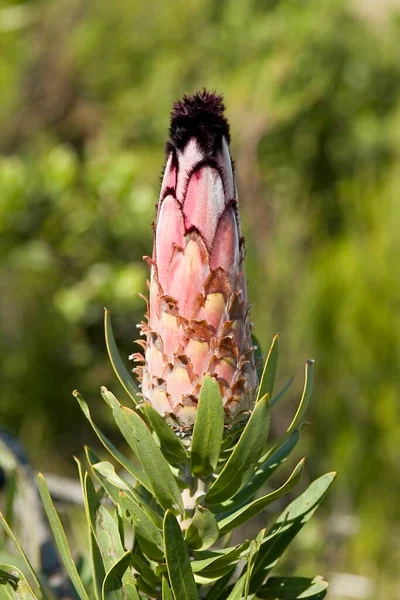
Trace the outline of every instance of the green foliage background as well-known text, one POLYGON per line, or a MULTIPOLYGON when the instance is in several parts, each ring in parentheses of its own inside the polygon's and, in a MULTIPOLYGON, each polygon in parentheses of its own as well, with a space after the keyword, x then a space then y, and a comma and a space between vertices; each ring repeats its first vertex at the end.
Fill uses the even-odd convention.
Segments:
MULTIPOLYGON (((399 59, 400 17, 384 8, 371 16, 361 2, 268 0, 195 0, 191 2, 78 0, 1 2, 0 10, 0 423, 20 437, 37 468, 74 473, 70 455, 91 439, 71 392, 76 386, 94 399, 101 384, 115 386, 103 341, 103 306, 110 308, 121 352, 128 357, 145 304, 137 294, 145 291, 147 268, 141 257, 151 252, 153 219, 171 103, 177 97, 205 86, 224 93, 231 125, 244 231, 247 239, 247 270, 255 331, 265 349, 276 330, 281 334, 281 383, 308 357, 316 358, 316 385, 302 450, 308 452, 308 479, 334 467, 340 477, 319 521, 298 544, 301 567, 363 575, 372 581, 370 598, 395 599, 400 555, 400 429, 399 425, 400 305, 400 64, 399 59)), ((301 371, 274 427, 278 433, 290 419, 295 393, 301 385, 301 371)), ((90 405, 105 420, 101 401, 90 405)))

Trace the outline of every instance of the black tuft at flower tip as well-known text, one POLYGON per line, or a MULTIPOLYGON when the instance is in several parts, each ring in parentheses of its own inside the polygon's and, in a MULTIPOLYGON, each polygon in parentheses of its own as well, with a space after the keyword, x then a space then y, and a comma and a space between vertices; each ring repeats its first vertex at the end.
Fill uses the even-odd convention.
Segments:
POLYGON ((222 96, 204 89, 202 92, 198 92, 191 96, 184 95, 182 100, 178 100, 174 103, 171 114, 170 131, 169 129, 170 138, 166 146, 167 154, 174 148, 181 150, 187 143, 191 137, 197 138, 198 143, 206 155, 211 158, 220 149, 223 135, 229 144, 230 140, 229 127, 228 121, 224 115, 225 107, 222 96))

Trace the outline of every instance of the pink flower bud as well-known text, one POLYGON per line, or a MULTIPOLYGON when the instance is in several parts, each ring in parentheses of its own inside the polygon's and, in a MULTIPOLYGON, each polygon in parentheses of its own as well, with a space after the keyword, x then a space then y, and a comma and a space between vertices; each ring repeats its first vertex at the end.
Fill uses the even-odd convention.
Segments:
POLYGON ((141 381, 143 397, 159 412, 184 428, 193 426, 199 393, 204 374, 209 373, 216 377, 220 385, 227 422, 239 413, 250 409, 257 383, 249 318, 244 270, 244 247, 240 229, 237 194, 229 147, 230 137, 222 97, 205 91, 174 103, 171 117, 170 136, 166 149, 167 157, 155 223, 153 257, 149 261, 151 269, 148 323, 142 323, 142 332, 146 337, 144 365, 135 368, 141 381))

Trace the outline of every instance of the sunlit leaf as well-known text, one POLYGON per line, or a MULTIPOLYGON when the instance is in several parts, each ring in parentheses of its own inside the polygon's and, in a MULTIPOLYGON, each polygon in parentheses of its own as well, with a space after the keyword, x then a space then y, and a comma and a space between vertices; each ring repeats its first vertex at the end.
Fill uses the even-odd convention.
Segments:
POLYGON ((13 566, 0 563, 0 598, 7 600, 7 599, 14 600, 38 600, 37 596, 35 595, 22 572, 13 566))
POLYGON ((159 440, 162 451, 165 457, 171 464, 180 463, 187 460, 187 454, 185 448, 182 443, 178 438, 162 416, 150 405, 148 403, 144 403, 139 409, 144 412, 152 428, 159 440))
POLYGON ((209 375, 206 375, 203 380, 200 392, 195 424, 194 427, 191 448, 191 469, 192 473, 198 476, 206 476, 215 470, 220 453, 224 426, 224 413, 221 393, 218 381, 209 375))
POLYGON ((87 404, 79 392, 75 390, 73 394, 78 401, 83 413, 90 423, 97 436, 104 446, 115 460, 121 464, 133 477, 136 480, 147 489, 152 492, 152 490, 147 477, 140 468, 138 468, 130 461, 126 458, 124 454, 117 449, 100 430, 93 421, 87 404))
POLYGON ((175 600, 195 600, 199 598, 198 593, 190 563, 189 556, 178 521, 171 511, 167 511, 165 515, 164 524, 165 554, 170 584, 175 598, 175 600))
POLYGON ((312 579, 301 577, 272 577, 268 579, 267 583, 260 588, 257 593, 257 598, 264 600, 322 600, 325 596, 329 584, 320 577, 316 577, 312 579))
POLYGON ((219 536, 219 531, 217 523, 212 513, 205 508, 199 505, 197 507, 186 532, 185 539, 186 543, 196 550, 203 550, 207 549, 217 541, 219 536))
POLYGON ((58 515, 55 509, 46 483, 42 474, 39 474, 37 479, 40 495, 42 499, 43 505, 49 521, 59 553, 67 573, 78 595, 81 600, 90 600, 79 575, 75 564, 72 558, 70 548, 65 533, 58 515))
POLYGON ((135 579, 132 571, 130 567, 132 552, 127 550, 110 569, 107 573, 104 580, 102 592, 102 600, 139 600, 139 595, 135 583, 135 579))
POLYGON ((172 508, 176 510, 183 511, 182 499, 178 486, 167 462, 148 428, 141 417, 130 409, 121 406, 115 396, 105 388, 102 388, 102 395, 112 408, 113 414, 118 427, 135 454, 141 464, 143 469, 147 476, 156 498, 164 509, 172 508))
POLYGON ((272 569, 275 567, 282 555, 293 539, 315 512, 331 486, 337 474, 332 472, 322 476, 310 484, 308 488, 286 508, 276 520, 264 539, 256 560, 256 564, 253 573, 251 584, 251 592, 256 592, 262 584, 272 569))
POLYGON ((297 484, 301 477, 303 470, 304 458, 296 467, 286 482, 278 489, 244 506, 236 511, 232 514, 218 521, 218 525, 221 533, 225 533, 243 524, 258 514, 270 504, 287 493, 297 484))
POLYGON ((279 353, 279 336, 275 334, 264 366, 260 381, 256 401, 268 394, 269 398, 272 398, 277 369, 279 353))
POLYGON ((85 474, 83 473, 82 466, 79 460, 75 458, 78 468, 81 486, 83 491, 85 512, 88 526, 89 548, 92 571, 92 578, 94 591, 96 596, 96 600, 101 600, 102 596, 102 586, 105 575, 105 571, 99 547, 90 523, 90 514, 88 500, 85 483, 85 474))
POLYGON ((123 362, 116 345, 111 323, 111 317, 109 311, 105 308, 104 317, 105 337, 107 349, 112 366, 121 384, 129 396, 136 405, 138 402, 138 394, 140 391, 133 379, 132 376, 123 362))
POLYGON ((142 546, 143 551, 151 558, 157 560, 163 560, 164 554, 164 544, 162 534, 151 519, 147 515, 143 509, 127 494, 122 491, 120 493, 120 504, 123 517, 133 524, 135 535, 142 546))
POLYGON ((270 409, 268 395, 260 399, 251 415, 239 440, 226 464, 206 495, 205 500, 208 504, 214 504, 222 502, 232 497, 251 477, 260 457, 268 436, 270 420, 270 409))

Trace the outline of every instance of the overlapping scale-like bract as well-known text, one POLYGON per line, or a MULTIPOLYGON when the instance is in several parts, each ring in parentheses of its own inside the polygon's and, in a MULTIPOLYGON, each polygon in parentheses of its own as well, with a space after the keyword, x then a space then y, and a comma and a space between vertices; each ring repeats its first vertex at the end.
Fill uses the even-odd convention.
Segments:
POLYGON ((190 428, 194 422, 199 392, 204 375, 208 372, 218 379, 222 393, 227 423, 238 414, 251 408, 257 383, 248 311, 244 267, 244 249, 240 231, 236 188, 229 148, 229 126, 223 114, 224 106, 221 97, 205 92, 175 103, 171 118, 170 139, 167 145, 167 158, 155 223, 153 256, 149 260, 151 271, 147 321, 140 325, 146 340, 139 341, 144 349, 144 356, 135 353, 133 357, 139 363, 135 369, 141 382, 143 397, 159 412, 184 428, 190 428))

